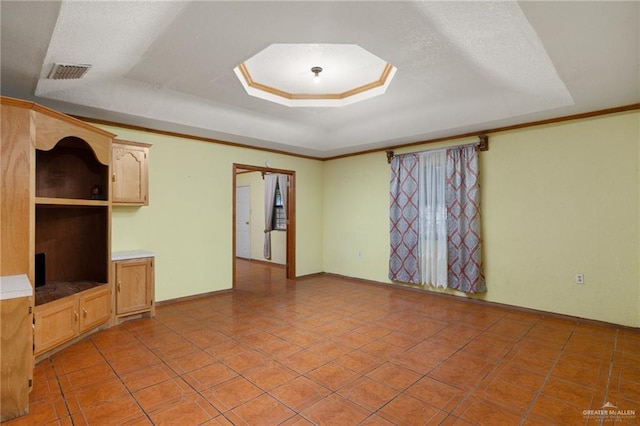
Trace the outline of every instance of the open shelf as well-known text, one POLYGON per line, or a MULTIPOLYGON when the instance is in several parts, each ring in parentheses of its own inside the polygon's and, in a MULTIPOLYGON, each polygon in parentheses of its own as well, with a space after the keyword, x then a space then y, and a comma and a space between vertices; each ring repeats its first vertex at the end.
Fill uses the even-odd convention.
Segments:
POLYGON ((35 305, 38 306, 66 297, 71 296, 77 293, 97 287, 106 284, 106 283, 87 281, 77 281, 73 282, 65 281, 52 281, 43 286, 35 288, 35 305))
POLYGON ((36 299, 45 303, 76 292, 83 291, 88 288, 108 282, 108 267, 109 263, 108 234, 109 208, 102 206, 36 205, 35 253, 44 253, 45 287, 53 285, 55 289, 65 289, 48 297, 38 297, 39 293, 44 294, 40 286, 36 291, 36 299))
POLYGON ((58 198, 66 199, 97 200, 107 201, 109 197, 109 166, 99 162, 91 146, 81 139, 76 137, 64 137, 51 150, 47 151, 36 149, 36 197, 45 199, 58 198))
POLYGON ((108 201, 102 200, 75 199, 69 198, 63 198, 41 197, 35 197, 35 201, 36 205, 40 205, 45 206, 45 205, 60 206, 108 206, 108 201))
POLYGON ((99 161, 94 150, 95 146, 78 137, 68 136, 51 145, 51 149, 35 149, 35 253, 42 265, 43 282, 35 290, 36 305, 41 305, 82 292, 109 282, 109 215, 110 211, 109 192, 109 165, 99 161))

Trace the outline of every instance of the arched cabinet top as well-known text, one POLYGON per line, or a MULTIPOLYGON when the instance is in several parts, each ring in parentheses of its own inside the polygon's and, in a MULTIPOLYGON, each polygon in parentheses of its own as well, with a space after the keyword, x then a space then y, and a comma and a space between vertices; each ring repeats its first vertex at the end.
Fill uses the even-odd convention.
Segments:
POLYGON ((111 142, 115 135, 77 119, 34 103, 6 97, 1 97, 2 103, 29 109, 31 110, 33 127, 35 131, 35 147, 40 150, 47 151, 53 149, 60 140, 71 136, 79 138, 83 140, 90 146, 99 162, 105 165, 109 165, 111 160, 111 142))
POLYGON ((109 165, 111 157, 110 149, 113 136, 109 133, 104 132, 78 120, 60 114, 61 116, 75 121, 63 120, 59 117, 55 117, 36 111, 35 124, 35 145, 37 149, 47 151, 53 149, 60 140, 70 136, 76 137, 83 140, 90 146, 99 162, 105 165, 109 165), (83 124, 82 126, 77 123, 83 124))

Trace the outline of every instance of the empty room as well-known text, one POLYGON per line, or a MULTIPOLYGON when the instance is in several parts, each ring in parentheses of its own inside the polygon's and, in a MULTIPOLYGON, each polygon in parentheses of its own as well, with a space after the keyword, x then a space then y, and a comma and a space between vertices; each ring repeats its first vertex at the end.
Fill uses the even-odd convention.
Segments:
POLYGON ((0 281, 1 377, 0 420, 7 425, 575 425, 640 424, 640 1, 613 1, 4 1, 0 2, 0 281))

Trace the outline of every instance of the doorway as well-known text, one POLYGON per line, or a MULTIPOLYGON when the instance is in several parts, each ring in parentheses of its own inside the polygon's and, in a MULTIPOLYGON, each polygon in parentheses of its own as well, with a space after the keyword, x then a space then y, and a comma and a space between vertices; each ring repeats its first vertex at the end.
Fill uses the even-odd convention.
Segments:
MULTIPOLYGON (((233 289, 236 285, 236 262, 239 244, 245 244, 238 240, 238 229, 242 224, 246 224, 247 220, 240 223, 242 213, 238 211, 238 198, 244 195, 238 193, 238 188, 243 187, 237 185, 237 176, 242 173, 257 172, 264 174, 269 173, 287 174, 288 180, 286 212, 287 223, 286 232, 286 250, 285 259, 286 279, 295 279, 296 275, 295 268, 295 249, 296 227, 295 205, 296 201, 295 196, 295 171, 239 164, 233 164, 233 202, 232 235, 233 241, 232 245, 233 261, 233 289)), ((263 224, 254 223, 253 225, 263 227, 263 224)), ((250 253, 247 258, 251 258, 250 253)))
POLYGON ((250 210, 251 186, 237 186, 235 191, 236 197, 235 207, 236 205, 235 231, 236 243, 235 256, 246 259, 251 259, 250 210))

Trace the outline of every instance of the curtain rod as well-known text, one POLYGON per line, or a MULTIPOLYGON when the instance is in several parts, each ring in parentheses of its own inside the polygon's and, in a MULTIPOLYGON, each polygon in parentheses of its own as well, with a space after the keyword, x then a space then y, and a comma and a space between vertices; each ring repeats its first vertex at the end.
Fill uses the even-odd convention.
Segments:
MULTIPOLYGON (((488 151, 489 149, 488 140, 488 136, 484 134, 478 135, 479 140, 477 144, 479 151, 488 151)), ((393 149, 385 151, 388 163, 390 164, 392 159, 395 155, 393 149)), ((461 144, 457 145, 451 145, 454 146, 458 146, 469 145, 467 144, 461 144)), ((424 150, 418 152, 431 151, 429 150, 424 150)), ((436 148, 439 149, 444 149, 442 148, 436 148)))

